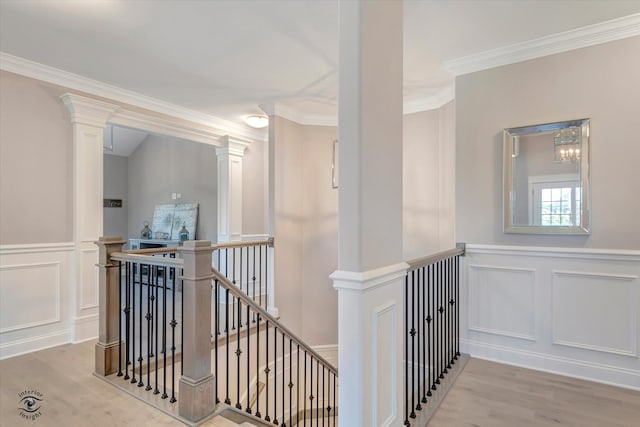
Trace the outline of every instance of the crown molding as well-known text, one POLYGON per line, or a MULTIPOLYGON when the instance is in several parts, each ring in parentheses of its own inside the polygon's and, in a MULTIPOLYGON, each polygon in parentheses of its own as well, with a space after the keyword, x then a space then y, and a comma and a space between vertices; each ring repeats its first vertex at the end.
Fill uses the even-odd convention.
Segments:
POLYGON ((403 107, 403 115, 436 109, 440 108, 451 101, 455 98, 455 87, 453 83, 440 88, 436 94, 423 98, 405 100, 403 107))
POLYGON ((266 139, 266 132, 252 129, 244 125, 240 125, 229 121, 135 92, 52 67, 6 53, 0 51, 0 69, 27 77, 32 78, 95 96, 123 103, 173 117, 178 119, 185 120, 215 129, 215 133, 221 135, 230 134, 245 138, 262 141, 266 139))
POLYGON ((607 21, 568 31, 482 52, 444 62, 451 75, 457 76, 532 59, 617 40, 640 35, 640 13, 607 21))

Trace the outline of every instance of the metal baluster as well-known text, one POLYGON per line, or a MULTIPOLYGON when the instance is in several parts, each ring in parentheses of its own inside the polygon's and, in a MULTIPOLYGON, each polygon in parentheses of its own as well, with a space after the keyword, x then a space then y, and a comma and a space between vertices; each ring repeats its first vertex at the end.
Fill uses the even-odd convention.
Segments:
MULTIPOLYGON (((237 286, 236 281, 236 247, 232 248, 232 283, 237 286)), ((235 318, 236 302, 236 298, 234 295, 233 300, 233 306, 232 311, 233 309, 232 322, 232 330, 235 330, 235 318)))
MULTIPOLYGON (((159 277, 160 267, 156 267, 157 269, 156 273, 155 292, 155 328, 155 386, 153 394, 159 394, 160 392, 158 386, 158 374, 159 354, 158 349, 159 341, 158 334, 159 310, 159 285, 160 287, 159 277)), ((166 282, 166 278, 167 277, 163 276, 163 283, 166 282)))
POLYGON ((130 359, 130 311, 131 311, 130 304, 131 274, 131 270, 132 270, 130 262, 126 262, 125 267, 125 306, 123 310, 125 317, 125 374, 124 379, 129 380, 130 378, 128 370, 131 362, 130 359))
POLYGON ((455 364, 453 346, 454 348, 454 342, 453 329, 454 325, 453 321, 454 307, 455 302, 453 296, 452 290, 453 274, 454 276, 453 267, 453 258, 448 259, 449 267, 449 276, 447 290, 448 294, 449 312, 448 318, 449 324, 449 334, 448 357, 448 362, 449 360, 448 368, 451 369, 451 365, 455 364))
MULTIPOLYGON (((172 403, 176 402, 175 391, 176 391, 175 374, 175 361, 176 363, 175 352, 176 348, 175 341, 175 328, 177 325, 176 317, 175 313, 176 309, 176 289, 177 285, 174 281, 174 285, 172 287, 172 319, 170 325, 172 329, 172 344, 171 349, 172 353, 171 372, 171 392, 172 390, 170 401, 172 403)), ((174 278, 175 276, 175 271, 173 267, 169 271, 174 270, 174 278)))
POLYGON ((246 316, 246 329, 247 351, 247 356, 246 354, 247 362, 247 399, 246 412, 250 414, 252 413, 250 402, 250 343, 251 339, 250 330, 250 308, 247 303, 246 309, 247 307, 246 316))
MULTIPOLYGON (((416 278, 417 295, 416 299, 413 304, 416 308, 417 314, 417 320, 416 324, 417 328, 416 332, 417 336, 417 348, 416 352, 417 358, 414 362, 414 367, 417 362, 417 374, 416 381, 418 386, 417 389, 417 395, 416 402, 417 400, 416 410, 422 410, 421 401, 421 367, 420 363, 421 349, 421 335, 420 333, 422 329, 420 319, 422 318, 421 313, 420 296, 421 292, 420 275, 420 270, 416 268, 412 273, 416 278)), ((413 319, 416 319, 415 315, 413 319)))
POLYGON ((432 360, 431 356, 432 352, 432 340, 431 325, 432 319, 431 292, 432 278, 433 272, 432 265, 427 266, 426 288, 427 300, 426 305, 427 313, 425 320, 427 323, 427 365, 426 363, 427 371, 427 395, 428 397, 432 395, 431 390, 432 384, 432 360))
POLYGON ((297 344, 297 360, 296 367, 297 365, 296 384, 296 407, 297 411, 296 416, 296 425, 299 426, 299 421, 300 407, 299 403, 300 395, 300 346, 301 345, 297 344))
POLYGON ((409 346, 408 327, 409 322, 408 317, 409 308, 408 291, 408 276, 405 276, 404 302, 405 310, 404 308, 405 316, 404 322, 405 340, 405 347, 404 351, 405 355, 405 398, 405 417, 404 426, 410 426, 409 417, 409 383, 408 379, 409 357, 409 351, 408 344, 409 346))
POLYGON ((427 272, 426 267, 420 267, 422 277, 421 286, 423 290, 422 295, 422 314, 420 317, 420 321, 422 325, 422 356, 423 374, 422 378, 423 388, 422 403, 427 403, 427 392, 429 388, 429 385, 427 381, 427 373, 428 369, 427 362, 427 352, 428 346, 427 339, 428 323, 425 325, 426 318, 428 310, 426 299, 426 295, 428 291, 426 272, 427 272))
MULTIPOLYGON (((184 321, 180 322, 181 327, 180 346, 182 353, 182 358, 185 354, 184 339, 184 321)), ((184 297, 183 299, 181 295, 181 309, 180 307, 181 319, 183 315, 184 317, 184 297)), ((184 375, 184 362, 179 365, 181 366, 181 370, 180 375, 184 375)), ((173 287, 174 291, 174 296, 175 294, 175 287, 176 289, 175 283, 173 287)), ((181 358, 181 361, 185 359, 181 358)))
POLYGON ((274 407, 274 419, 273 423, 278 426, 277 411, 277 333, 278 329, 276 325, 274 328, 274 395, 273 399, 274 407))
POLYGON ((320 407, 320 399, 319 386, 320 382, 319 371, 319 366, 320 362, 318 359, 316 362, 316 418, 316 426, 318 425, 320 417, 319 413, 320 407))
POLYGON ((282 334, 282 427, 286 427, 285 420, 285 336, 283 332, 282 334))
POLYGON ((263 277, 262 266, 262 259, 263 261, 262 252, 262 246, 260 246, 259 249, 259 273, 260 277, 259 296, 259 304, 262 308, 262 291, 264 283, 263 277))
MULTIPOLYGON (((253 297, 252 299, 255 303, 255 293, 256 287, 255 289, 256 283, 256 246, 253 246, 253 263, 252 272, 253 292, 253 297)), ((256 321, 256 313, 254 313, 253 320, 254 324, 256 321)))
POLYGON ((256 337, 256 396, 256 412, 255 414, 259 419, 261 416, 259 408, 259 403, 260 399, 259 397, 260 393, 259 380, 260 372, 259 374, 260 348, 260 324, 261 318, 258 312, 257 316, 256 337))
POLYGON ((459 309, 460 305, 459 301, 460 295, 459 296, 460 291, 459 286, 459 274, 460 276, 459 267, 459 256, 456 256, 456 264, 455 268, 456 274, 455 282, 456 292, 456 348, 456 357, 457 359, 460 355, 459 347, 460 343, 460 316, 459 309))
POLYGON ((444 367, 443 372, 444 374, 448 373, 448 368, 450 368, 450 364, 448 362, 449 330, 448 317, 448 291, 449 269, 449 264, 448 259, 443 261, 444 267, 444 271, 445 271, 442 284, 443 294, 442 305, 445 311, 443 312, 444 317, 443 321, 444 327, 443 342, 444 340, 443 355, 443 365, 444 367))
MULTIPOLYGON (((123 376, 122 369, 122 316, 119 311, 118 316, 118 329, 119 333, 118 348, 118 370, 117 377, 123 376)), ((118 301, 120 312, 123 303, 122 298, 122 262, 118 261, 118 301)))
POLYGON ((270 371, 269 364, 269 319, 266 322, 266 327, 265 331, 266 337, 266 353, 265 351, 266 359, 266 364, 265 371, 266 393, 265 397, 266 405, 265 421, 270 422, 269 411, 269 375, 270 371))
POLYGON ((238 298, 237 312, 238 322, 237 338, 236 341, 237 347, 235 353, 237 357, 237 388, 236 405, 234 406, 238 409, 242 409, 242 406, 240 402, 240 385, 241 379, 240 375, 241 357, 242 351, 240 347, 241 333, 241 308, 240 299, 238 298))
POLYGON ((229 397, 229 327, 229 290, 225 288, 225 325, 226 343, 225 347, 226 351, 226 356, 225 360, 226 364, 225 376, 226 390, 226 397, 224 403, 230 405, 231 401, 229 397))
MULTIPOLYGON (((214 362, 215 378, 216 384, 218 384, 219 378, 218 372, 219 354, 219 349, 218 338, 220 334, 219 320, 219 285, 217 277, 214 281, 214 290, 215 300, 214 304, 215 320, 215 325, 214 352, 214 356, 215 364, 214 362)), ((219 397, 218 388, 216 385, 215 390, 215 400, 216 404, 220 402, 219 397)), ((218 251, 218 267, 220 267, 220 256, 219 258, 220 251, 218 251)))
POLYGON ((303 390, 305 397, 304 401, 304 405, 303 420, 304 426, 306 426, 306 422, 307 416, 306 417, 307 405, 307 401, 306 397, 307 389, 307 350, 305 350, 304 361, 304 392, 303 390))
POLYGON ((160 398, 165 399, 168 397, 167 390, 167 285, 166 280, 167 268, 163 266, 163 274, 165 278, 165 283, 163 287, 163 314, 162 333, 163 345, 162 349, 163 357, 163 393, 160 398))
POLYGON ((336 396, 336 385, 337 377, 334 373, 333 376, 333 406, 334 410, 333 415, 333 423, 334 427, 336 426, 336 400, 335 402, 336 396))
POLYGON ((143 350, 142 345, 142 324, 143 298, 143 288, 142 290, 143 282, 143 273, 144 265, 141 264, 140 267, 139 296, 139 335, 138 339, 139 345, 139 355, 138 359, 139 365, 139 376, 138 387, 144 386, 143 379, 143 370, 142 365, 143 359, 142 354, 143 350))
MULTIPOLYGON (((415 338, 416 334, 415 325, 415 271, 411 271, 411 304, 410 302, 411 309, 411 328, 410 332, 411 338, 411 351, 410 358, 412 378, 411 379, 411 409, 410 418, 416 418, 415 407, 415 378, 416 380, 415 371, 415 338)), ((406 359, 409 363, 409 354, 406 359)), ((407 309, 408 312, 408 306, 407 309)))
POLYGON ((439 327, 438 337, 439 341, 439 379, 444 379, 444 368, 445 364, 444 355, 444 331, 443 318, 442 316, 444 311, 443 304, 443 278, 445 273, 444 270, 444 265, 443 261, 439 261, 440 269, 440 274, 438 282, 438 289, 439 295, 438 299, 439 309, 438 308, 439 316, 439 321, 438 319, 439 327))
POLYGON ((292 340, 293 339, 289 338, 289 380, 290 380, 288 385, 289 389, 289 427, 293 426, 292 421, 292 390, 294 385, 292 381, 292 340))
POLYGON ((152 316, 151 312, 153 307, 153 302, 151 292, 151 286, 153 279, 153 270, 154 266, 149 265, 149 271, 147 287, 147 312, 145 317, 147 321, 147 385, 145 389, 146 391, 150 391, 152 389, 151 384, 151 367, 152 345, 152 334, 151 330, 152 322, 152 316))
POLYGON ((325 413, 324 402, 326 389, 325 388, 325 367, 323 363, 322 372, 322 395, 323 399, 322 418, 322 424, 324 427, 325 423, 325 413))
POLYGON ((138 382, 135 375, 135 366, 136 360, 135 353, 136 355, 135 342, 135 315, 136 309, 135 305, 136 283, 135 279, 136 267, 137 264, 134 263, 133 266, 134 273, 133 280, 131 302, 131 318, 132 328, 131 332, 132 350, 132 359, 131 361, 132 365, 132 369, 131 384, 138 382))
POLYGON ((431 390, 436 390, 436 381, 435 376, 436 368, 435 335, 435 312, 434 308, 435 304, 435 288, 434 284, 435 280, 435 265, 431 264, 429 267, 429 275, 428 298, 429 313, 427 316, 427 322, 429 326, 429 381, 431 388, 427 394, 427 396, 431 396, 431 390))

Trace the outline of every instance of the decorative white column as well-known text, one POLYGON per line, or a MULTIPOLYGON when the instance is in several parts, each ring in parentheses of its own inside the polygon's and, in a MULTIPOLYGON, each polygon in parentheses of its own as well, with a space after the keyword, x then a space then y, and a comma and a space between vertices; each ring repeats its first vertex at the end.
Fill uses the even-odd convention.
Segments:
POLYGON ((61 97, 70 112, 73 132, 73 238, 75 246, 73 268, 73 328, 72 341, 77 342, 98 337, 98 248, 95 244, 103 232, 103 135, 108 119, 118 110, 119 106, 68 93, 61 97))
POLYGON ((402 261, 402 161, 403 1, 380 2, 340 2, 340 61, 339 146, 340 154, 339 195, 339 270, 331 275, 339 295, 339 424, 346 426, 399 426, 403 424, 402 400, 402 368, 403 284, 408 265, 402 261))
POLYGON ((218 243, 241 241, 243 216, 242 204, 243 190, 243 159, 244 153, 249 143, 245 141, 227 135, 221 138, 222 146, 216 148, 218 167, 218 243))

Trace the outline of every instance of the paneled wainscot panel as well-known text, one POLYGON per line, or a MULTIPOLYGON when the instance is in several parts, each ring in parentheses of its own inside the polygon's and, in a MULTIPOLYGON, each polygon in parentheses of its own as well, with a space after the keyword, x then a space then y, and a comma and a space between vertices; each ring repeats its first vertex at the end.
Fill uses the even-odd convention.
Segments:
POLYGON ((375 425, 386 426, 391 425, 396 417, 396 407, 395 396, 393 392, 396 388, 396 373, 395 364, 396 364, 394 347, 396 343, 396 326, 395 322, 396 314, 396 308, 395 304, 391 304, 377 309, 376 308, 372 331, 374 349, 374 362, 372 366, 376 373, 371 374, 373 379, 377 379, 377 383, 374 383, 373 390, 377 390, 372 407, 373 411, 373 418, 375 425))
POLYGON ((553 344, 612 353, 637 357, 638 280, 638 276, 553 270, 553 344))
POLYGON ((54 323, 60 321, 60 262, 47 262, 16 265, 4 265, 0 267, 0 300, 3 308, 0 312, 0 333, 19 330, 54 323))
POLYGON ((529 269, 498 266, 469 265, 469 330, 530 340, 535 341, 535 269, 529 269))

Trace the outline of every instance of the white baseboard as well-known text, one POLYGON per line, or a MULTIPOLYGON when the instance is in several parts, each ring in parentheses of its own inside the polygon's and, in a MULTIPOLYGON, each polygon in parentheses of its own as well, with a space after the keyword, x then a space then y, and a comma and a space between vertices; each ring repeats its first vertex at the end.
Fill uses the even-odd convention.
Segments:
POLYGON ((95 315, 91 315, 80 317, 76 317, 74 320, 74 335, 72 338, 72 343, 78 343, 87 341, 97 339, 98 335, 99 319, 98 314, 93 314, 95 315))
POLYGON ((465 339, 461 339, 461 352, 468 354, 472 357, 526 368, 611 385, 640 391, 640 372, 636 371, 607 365, 565 358, 560 356, 539 353, 479 342, 465 339))
POLYGON ((68 330, 57 331, 49 334, 45 334, 5 343, 0 344, 0 360, 25 354, 69 343, 70 340, 71 330, 67 329, 68 330))

